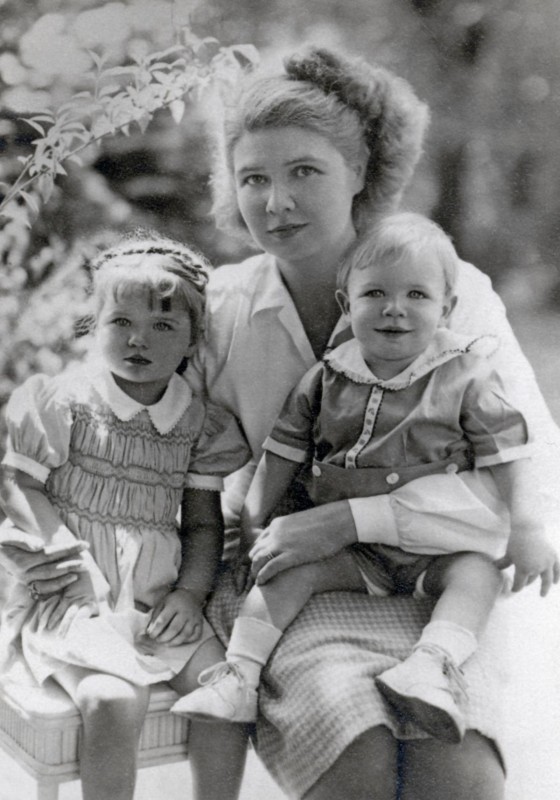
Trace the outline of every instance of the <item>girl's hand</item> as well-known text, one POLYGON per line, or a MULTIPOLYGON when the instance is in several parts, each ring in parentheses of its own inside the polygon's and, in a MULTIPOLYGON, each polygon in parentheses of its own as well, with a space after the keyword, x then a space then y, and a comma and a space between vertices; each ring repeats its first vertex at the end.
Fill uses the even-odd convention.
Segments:
POLYGON ((145 633, 155 641, 173 646, 194 642, 198 640, 202 633, 203 618, 200 601, 189 590, 180 588, 171 591, 153 610, 150 622, 145 633))
POLYGON ((556 553, 543 534, 534 531, 519 533, 512 531, 506 554, 503 558, 497 561, 496 565, 501 569, 514 565, 515 569, 514 579, 512 590, 516 592, 531 584, 540 576, 541 582, 540 596, 546 596, 552 585, 558 583, 560 576, 560 563, 556 553))

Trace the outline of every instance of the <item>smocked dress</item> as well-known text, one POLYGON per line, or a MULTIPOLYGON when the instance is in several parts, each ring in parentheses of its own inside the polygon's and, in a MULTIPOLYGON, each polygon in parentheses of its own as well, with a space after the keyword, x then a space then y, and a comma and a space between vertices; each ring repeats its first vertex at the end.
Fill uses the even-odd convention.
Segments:
MULTIPOLYGON (((179 375, 174 374, 162 398, 155 405, 143 406, 121 391, 108 370, 88 363, 53 379, 37 374, 14 392, 7 407, 8 447, 3 464, 22 471, 44 484, 45 493, 66 527, 55 534, 56 544, 78 538, 88 542, 87 573, 80 577, 86 595, 91 594, 95 614, 48 632, 41 619, 41 611, 51 600, 33 604, 25 588, 17 584, 4 609, 0 643, 6 671, 22 656, 34 679, 41 682, 62 666, 71 664, 115 674, 141 685, 167 679, 178 673, 201 642, 169 648, 143 636, 152 608, 173 588, 182 561, 177 519, 184 488, 221 491, 224 476, 246 462, 246 448, 233 418, 220 409, 205 406, 179 375)), ((1 542, 14 542, 27 549, 40 549, 46 542, 43 538, 19 532, 8 524, 2 528, 1 542)), ((202 641, 213 633, 206 623, 202 641)))
MULTIPOLYGON (((426 475, 455 474, 531 457, 526 419, 507 396, 501 377, 487 360, 497 344, 494 336, 470 337, 440 328, 428 346, 404 371, 389 379, 378 379, 364 362, 357 339, 349 340, 325 355, 323 360, 309 370, 288 397, 283 409, 263 448, 303 467, 298 476, 316 506, 343 499, 383 495, 426 475)), ((379 596, 398 591, 411 591, 435 554, 469 551, 481 552, 495 559, 504 555, 510 527, 508 512, 489 474, 478 472, 480 493, 487 497, 488 513, 482 516, 479 530, 473 525, 468 535, 451 521, 444 538, 433 536, 399 541, 400 547, 375 544, 356 544, 350 550, 370 592, 379 596)), ((427 500, 436 512, 442 507, 437 485, 427 500)))
MULTIPOLYGON (((433 603, 401 595, 382 598, 334 591, 312 598, 283 636, 261 677, 256 735, 257 750, 266 767, 289 796, 302 797, 356 738, 371 728, 384 725, 400 740, 423 738, 427 735, 410 723, 405 724, 388 709, 374 684, 375 676, 408 656, 430 617, 433 603)), ((225 265, 211 275, 207 293, 207 345, 187 375, 193 386, 205 385, 212 400, 228 409, 239 419, 254 456, 250 466, 226 480, 224 507, 233 536, 239 511, 256 461, 289 392, 317 361, 273 256, 261 253, 240 264, 225 265)), ((535 461, 542 487, 553 492, 552 480, 557 471, 560 436, 540 394, 531 369, 515 339, 500 299, 492 290, 489 278, 471 265, 461 261, 456 288, 458 300, 449 320, 450 330, 471 335, 494 334, 500 338, 500 346, 490 361, 507 380, 508 392, 525 415, 539 448, 535 461)), ((367 542, 369 520, 382 521, 406 538, 417 536, 416 531, 446 533, 449 523, 462 525, 466 536, 487 508, 461 473, 423 477, 383 496, 356 498, 350 504, 359 541, 367 542), (430 512, 426 485, 444 481, 437 514, 430 512)), ((503 740, 501 691, 506 683, 504 640, 512 623, 506 602, 498 602, 476 652, 464 667, 470 699, 466 724, 501 747, 503 740)), ((230 573, 225 574, 207 608, 208 620, 226 643, 243 598, 236 595, 230 573)), ((332 332, 331 348, 352 337, 342 319, 332 332)), ((558 518, 551 497, 552 515, 558 518)))

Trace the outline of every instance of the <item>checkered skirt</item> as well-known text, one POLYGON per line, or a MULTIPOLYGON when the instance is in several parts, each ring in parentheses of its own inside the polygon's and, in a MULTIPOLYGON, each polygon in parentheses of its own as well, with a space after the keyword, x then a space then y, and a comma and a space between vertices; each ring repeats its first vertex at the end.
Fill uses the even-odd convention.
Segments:
MULTIPOLYGON (((264 765, 289 796, 301 798, 352 742, 369 728, 387 726, 398 740, 425 738, 425 734, 411 723, 398 718, 385 703, 375 687, 374 677, 407 656, 430 618, 432 601, 417 601, 408 596, 377 598, 356 594, 337 592, 314 597, 286 631, 263 674, 259 696, 260 713, 256 728, 256 747, 264 765)), ((500 657, 500 642, 504 627, 504 608, 499 602, 477 652, 463 667, 469 690, 468 728, 477 730, 495 742, 499 751, 500 709, 500 689, 505 680, 500 657)), ((229 573, 225 573, 207 609, 209 621, 225 644, 241 599, 236 597, 229 573)))

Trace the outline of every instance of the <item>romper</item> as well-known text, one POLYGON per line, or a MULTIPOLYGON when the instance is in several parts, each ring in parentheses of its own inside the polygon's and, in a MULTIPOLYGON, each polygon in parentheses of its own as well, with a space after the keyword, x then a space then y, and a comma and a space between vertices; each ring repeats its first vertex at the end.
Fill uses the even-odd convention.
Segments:
MULTIPOLYGON (((170 647, 143 636, 151 611, 175 585, 181 563, 181 544, 178 532, 178 515, 185 487, 221 491, 224 476, 246 463, 248 451, 233 417, 215 406, 206 406, 179 375, 174 373, 162 398, 155 405, 143 406, 122 392, 107 369, 90 363, 70 370, 55 378, 36 374, 14 392, 7 407, 8 447, 3 464, 24 472, 43 483, 48 497, 67 529, 56 535, 57 541, 81 539, 89 543, 88 569, 99 608, 99 616, 75 620, 67 631, 47 631, 41 621, 41 610, 21 584, 16 585, 3 613, 1 652, 5 656, 4 671, 21 655, 35 680, 40 683, 62 666, 70 664, 118 675, 141 685, 167 679, 179 672, 199 645, 213 634, 207 623, 202 638, 192 644, 170 647)), ((20 532, 9 523, 2 527, 1 543, 18 542, 27 549, 43 549, 44 538, 20 532)), ((40 607, 56 602, 55 598, 41 602, 40 607)))
MULTIPOLYGON (((264 447, 282 457, 303 464, 300 478, 314 504, 318 505, 344 499, 385 494, 423 476, 482 468, 530 456, 526 419, 507 399, 500 376, 488 363, 486 356, 497 346, 493 337, 469 337, 441 328, 424 352, 400 374, 388 380, 378 380, 365 364, 357 340, 349 340, 330 352, 306 374, 290 395, 264 447)), ((371 594, 411 593, 433 557, 433 541, 427 551, 421 540, 402 549, 386 545, 358 544, 350 548, 371 594)), ((484 529, 466 541, 462 533, 456 536, 451 523, 444 552, 477 551, 496 559, 505 553, 509 531, 509 513, 495 491, 493 502, 502 523, 491 530, 484 529)), ((440 498, 434 494, 429 501, 437 510, 440 498)))

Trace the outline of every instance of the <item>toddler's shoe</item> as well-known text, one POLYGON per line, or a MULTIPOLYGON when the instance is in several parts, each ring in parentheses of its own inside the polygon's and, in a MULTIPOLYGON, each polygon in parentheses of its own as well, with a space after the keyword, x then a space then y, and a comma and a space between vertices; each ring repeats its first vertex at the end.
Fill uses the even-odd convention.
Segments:
POLYGON ((402 663, 384 672, 375 679, 376 685, 387 701, 401 713, 414 721, 420 727, 435 738, 452 743, 458 743, 463 739, 466 725, 460 705, 467 700, 466 684, 462 673, 457 666, 440 651, 419 647, 402 663))
POLYGON ((170 710, 174 713, 196 719, 209 721, 218 720, 224 720, 244 723, 255 722, 257 717, 257 692, 255 688, 248 686, 245 678, 238 666, 233 662, 221 662, 202 671, 198 679, 202 687, 178 700, 170 710))

